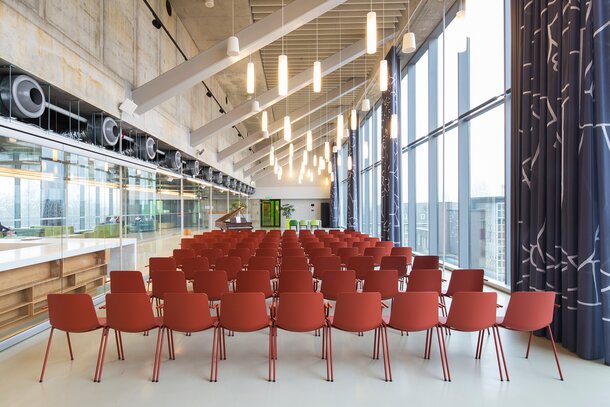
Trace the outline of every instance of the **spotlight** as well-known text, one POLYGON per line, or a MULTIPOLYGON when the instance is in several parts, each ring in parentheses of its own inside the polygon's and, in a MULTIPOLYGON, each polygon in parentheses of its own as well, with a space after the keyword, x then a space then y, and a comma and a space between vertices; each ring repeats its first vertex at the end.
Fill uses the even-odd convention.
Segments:
POLYGON ((211 91, 209 89, 206 93, 207 98, 208 97, 212 97, 213 95, 211 91))
POLYGON ((220 108, 219 111, 219 113, 224 114, 225 112, 223 108, 220 108))
POLYGON ((156 18, 152 20, 152 24, 156 29, 160 29, 162 26, 162 25, 161 21, 157 18, 156 18))
POLYGON ((204 3, 207 8, 213 8, 215 4, 214 5, 214 0, 205 0, 205 3, 204 3))

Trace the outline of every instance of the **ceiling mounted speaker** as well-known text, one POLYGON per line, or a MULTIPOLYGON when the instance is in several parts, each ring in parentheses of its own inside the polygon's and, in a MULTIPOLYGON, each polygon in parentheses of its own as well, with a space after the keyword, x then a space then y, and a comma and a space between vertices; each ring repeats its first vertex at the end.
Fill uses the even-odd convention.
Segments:
POLYGON ((199 161, 195 160, 190 160, 186 162, 185 173, 189 174, 196 177, 200 174, 201 169, 201 165, 199 161))
POLYGON ((219 185, 221 185, 223 182, 223 175, 222 173, 218 171, 214 171, 213 176, 213 182, 219 185))
POLYGON ((224 175, 223 180, 223 185, 228 188, 232 187, 231 186, 231 177, 227 175, 224 175))
POLYGON ((230 186, 231 189, 236 190, 237 188, 237 180, 235 179, 231 179, 230 186))
POLYGON ((120 131, 119 126, 113 118, 109 117, 98 116, 96 115, 93 120, 93 125, 90 125, 87 130, 89 138, 94 144, 106 147, 113 147, 118 143, 120 136, 120 131))
POLYGON ((168 151, 165 156, 165 163, 167 167, 176 171, 181 169, 182 167, 182 162, 181 155, 180 151, 174 150, 170 151, 168 151))
POLYGON ((157 151, 156 144, 155 140, 151 137, 147 136, 148 137, 143 137, 139 138, 136 144, 137 145, 136 149, 138 157, 145 160, 152 160, 156 157, 157 151))
POLYGON ((213 176, 213 171, 212 167, 207 166, 203 166, 203 167, 200 173, 202 178, 206 181, 210 181, 211 183, 213 176))
POLYGON ((10 75, 5 77, 0 81, 0 110, 4 114, 24 119, 38 118, 43 114, 46 106, 46 102, 44 94, 38 82, 34 79, 26 75, 18 75, 12 77, 12 84, 10 75))

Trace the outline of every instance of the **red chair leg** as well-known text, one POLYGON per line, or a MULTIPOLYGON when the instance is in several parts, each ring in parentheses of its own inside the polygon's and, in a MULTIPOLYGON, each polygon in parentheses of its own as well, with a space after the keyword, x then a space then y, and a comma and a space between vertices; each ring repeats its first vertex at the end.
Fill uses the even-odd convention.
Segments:
POLYGON ((509 375, 507 369, 506 359, 503 351, 503 347, 500 336, 499 329, 496 325, 491 329, 495 329, 496 334, 498 338, 498 342, 500 349, 503 364, 506 377, 506 380, 509 381, 509 375))
POLYGON ((331 376, 330 377, 330 381, 333 382, 334 380, 333 360, 332 353, 332 328, 329 324, 328 329, 328 338, 327 343, 328 349, 328 353, 327 357, 329 361, 330 367, 331 376))
MULTIPOLYGON (((448 381, 451 381, 450 368, 449 369, 448 358, 448 354, 446 344, 444 337, 444 335, 440 335, 439 340, 439 346, 442 350, 443 357, 445 366, 447 373, 447 377, 448 381)), ((442 333, 443 326, 439 326, 439 331, 442 333)))
POLYGON ((500 359, 498 345, 496 333, 495 328, 493 331, 493 335, 495 348, 497 359, 498 368, 499 370, 500 380, 503 381, 503 376, 500 359))
POLYGON ((426 330, 425 346, 424 355, 424 359, 428 359, 428 347, 430 332, 430 330, 426 330))
POLYGON ((564 380, 557 353, 556 346, 550 325, 547 328, 551 341, 557 366, 560 378, 562 381, 564 380))
POLYGON ((105 354, 107 345, 108 338, 109 328, 105 328, 105 338, 103 342, 103 346, 101 355, 99 371, 98 370, 97 382, 99 383, 101 380, 104 362, 105 358, 105 354))
POLYGON ((38 382, 42 382, 43 380, 47 362, 51 344, 53 333, 55 328, 51 327, 50 333, 49 335, 48 342, 46 350, 40 377, 38 382))
POLYGON ((529 356, 531 344, 533 333, 534 332, 530 332, 529 335, 528 344, 526 353, 525 358, 527 359, 529 356))
POLYGON ((122 340, 122 335, 121 331, 118 331, 118 338, 120 349, 121 360, 125 360, 123 343, 122 340))
POLYGON ((378 345, 377 347, 378 339, 378 329, 375 329, 374 334, 373 354, 372 358, 374 359, 378 358, 376 356, 378 353, 378 345))
MULTIPOLYGON (((444 381, 447 381, 447 378, 445 366, 445 362, 443 348, 441 345, 441 337, 442 335, 438 326, 435 327, 439 348, 439 352, 441 363, 443 373, 443 377, 444 381)), ((433 333, 429 334, 432 335, 432 334, 433 333)))
MULTIPOLYGON (((157 341, 155 349, 155 356, 153 370, 152 378, 152 382, 158 382, 163 349, 163 345, 165 328, 159 327, 157 335, 157 341)), ((169 332, 168 334, 168 343, 169 341, 169 332)))
POLYGON ((382 340, 382 350, 384 362, 385 381, 392 381, 391 367, 390 360, 390 353, 387 335, 387 328, 383 325, 380 329, 380 340, 382 340))
POLYGON ((66 332, 67 341, 70 355, 70 359, 73 360, 74 360, 72 348, 71 343, 69 332, 66 332))
POLYGON ((213 334, 212 349, 212 357, 210 367, 210 376, 209 381, 211 382, 215 381, 213 379, 213 374, 215 365, 217 348, 217 333, 218 327, 214 326, 213 334))
POLYGON ((102 350, 106 335, 105 334, 106 328, 102 328, 102 333, 100 342, 100 346, 98 352, 98 356, 96 364, 96 368, 93 381, 96 382, 97 380, 98 375, 100 366, 102 350))

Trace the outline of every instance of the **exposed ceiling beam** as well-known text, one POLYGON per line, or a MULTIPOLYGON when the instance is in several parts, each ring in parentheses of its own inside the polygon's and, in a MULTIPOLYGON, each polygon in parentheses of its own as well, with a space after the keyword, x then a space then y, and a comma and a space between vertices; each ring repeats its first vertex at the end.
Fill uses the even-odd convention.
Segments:
MULTIPOLYGON (((363 85, 365 82, 365 78, 352 78, 344 83, 340 86, 327 93, 317 97, 309 103, 297 109, 292 110, 289 114, 292 123, 296 122, 351 92, 363 85)), ((218 153, 217 158, 218 162, 221 162, 227 158, 265 139, 261 130, 242 139, 228 147, 218 153)), ((268 132, 270 136, 284 129, 284 123, 283 118, 268 125, 268 132)))
MULTIPOLYGON (((335 119, 337 115, 345 109, 339 108, 330 110, 328 115, 323 116, 312 122, 308 126, 304 126, 295 131, 292 132, 292 138, 293 142, 306 134, 307 130, 313 130, 335 119)), ((263 148, 246 157, 234 164, 234 170, 238 170, 265 157, 269 154, 269 149, 263 148)), ((278 149, 287 144, 283 139, 273 142, 274 149, 278 149)))
POLYGON ((239 56, 233 57, 227 56, 227 38, 187 61, 175 67, 133 90, 131 98, 136 107, 135 114, 142 114, 167 100, 188 90, 201 81, 206 79, 227 68, 236 62, 255 52, 346 1, 347 0, 296 0, 261 20, 247 27, 234 35, 239 38, 240 48, 239 56))
MULTIPOLYGON (((252 110, 252 101, 248 101, 229 112, 213 120, 201 127, 191 132, 191 145, 196 146, 200 144, 208 138, 216 134, 226 128, 234 125, 258 113, 252 110)), ((322 77, 332 72, 362 56, 366 50, 366 39, 363 39, 347 47, 321 62, 322 77)), ((288 84, 288 95, 292 94, 309 85, 313 79, 313 66, 290 78, 288 84)), ((278 88, 276 87, 260 95, 257 99, 259 103, 260 109, 267 109, 272 105, 286 98, 278 94, 278 88)), ((395 34, 391 31, 387 30, 382 32, 378 36, 380 45, 386 41, 393 38, 395 34)))

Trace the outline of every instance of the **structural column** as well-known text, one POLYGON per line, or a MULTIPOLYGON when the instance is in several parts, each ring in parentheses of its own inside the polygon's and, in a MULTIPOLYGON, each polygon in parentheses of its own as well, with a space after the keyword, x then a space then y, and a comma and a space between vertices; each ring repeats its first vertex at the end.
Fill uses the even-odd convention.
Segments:
POLYGON ((332 161, 332 170, 330 186, 330 228, 337 228, 339 221, 339 186, 338 182, 337 159, 337 152, 333 151, 331 159, 332 161))
POLYGON ((359 148, 359 134, 358 125, 354 131, 350 128, 349 133, 348 144, 347 189, 347 228, 353 230, 359 230, 359 192, 358 188, 359 182, 359 170, 358 166, 359 148), (351 170, 350 166, 349 162, 351 162, 351 170))
POLYGON ((400 125, 396 126, 394 138, 391 133, 391 119, 393 114, 400 115, 400 65, 395 47, 391 47, 386 57, 388 68, 388 90, 382 93, 381 127, 382 131, 381 138, 382 149, 381 164, 381 240, 392 241, 396 245, 400 245, 402 236, 400 182, 401 158, 400 133, 400 125))

